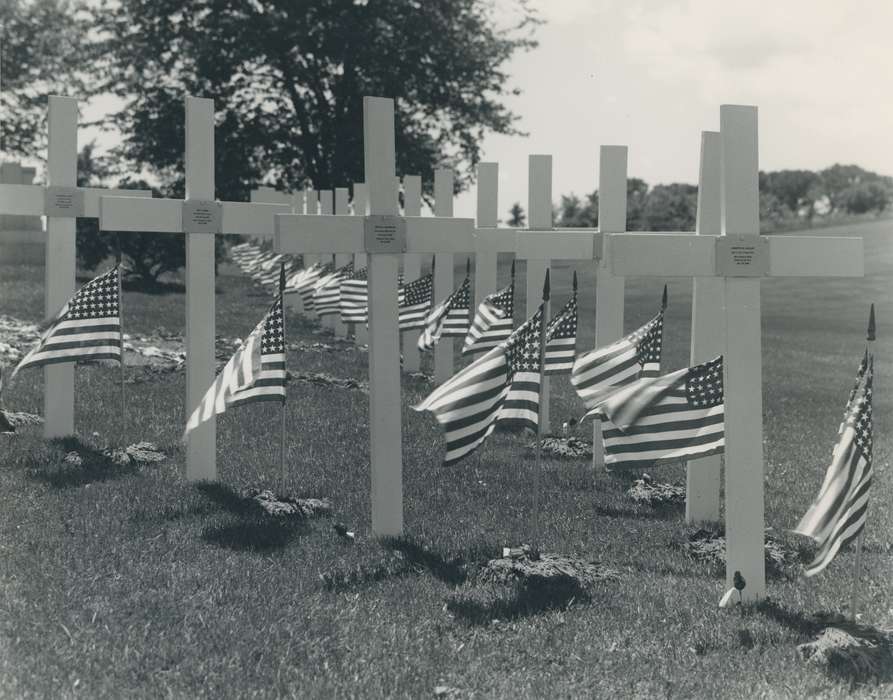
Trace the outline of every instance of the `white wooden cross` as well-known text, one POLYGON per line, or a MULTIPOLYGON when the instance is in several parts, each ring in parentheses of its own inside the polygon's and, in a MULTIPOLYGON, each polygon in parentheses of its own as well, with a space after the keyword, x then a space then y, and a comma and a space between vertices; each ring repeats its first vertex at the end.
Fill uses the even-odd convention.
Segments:
POLYGON ((481 162, 477 167, 476 219, 475 240, 475 310, 485 297, 497 291, 498 283, 498 256, 500 252, 514 253, 515 245, 515 233, 513 229, 498 228, 498 162, 481 162))
MULTIPOLYGON (((291 205, 221 202, 215 201, 214 154, 214 102, 210 99, 187 97, 185 102, 186 120, 185 166, 186 170, 186 200, 102 196, 100 203, 100 230, 185 234, 186 249, 186 365, 187 382, 186 415, 190 415, 214 380, 215 374, 215 234, 269 235, 274 226, 274 214, 291 212, 291 205)), ((190 480, 216 480, 216 421, 212 418, 190 433, 187 442, 186 478, 190 480)))
MULTIPOLYGON (((332 190, 319 190, 319 214, 325 216, 330 216, 334 214, 334 199, 332 190)), ((331 314, 321 318, 321 325, 325 328, 334 329, 337 322, 337 314, 331 314)), ((325 254, 321 256, 321 261, 325 264, 331 263, 336 266, 337 263, 335 254, 325 254)))
MULTIPOLYGON (((360 216, 365 217, 368 212, 368 189, 365 183, 354 183, 353 188, 352 213, 356 216, 360 216)), ((356 344, 361 346, 368 345, 369 340, 367 324, 362 323, 354 324, 354 340, 356 344)), ((366 252, 354 253, 354 263, 355 269, 361 269, 367 266, 366 252)))
POLYGON ((863 276, 864 268, 862 239, 813 236, 759 236, 757 109, 751 106, 723 105, 720 111, 722 236, 657 234, 619 234, 610 236, 611 264, 614 274, 665 277, 721 278, 723 289, 725 323, 715 331, 723 335, 725 436, 725 527, 727 546, 727 587, 731 588, 736 570, 744 577, 743 600, 751 601, 765 596, 764 537, 764 494, 760 278, 799 276, 824 277, 863 276))
MULTIPOLYGON (((305 191, 300 191, 291 194, 282 192, 270 187, 261 187, 250 192, 250 201, 255 203, 274 204, 282 204, 290 206, 292 213, 304 213, 305 191)), ((304 313, 302 295, 294 293, 286 296, 286 307, 297 313, 304 313)), ((261 240, 272 239, 272 235, 256 237, 261 240)))
MULTIPOLYGON (((334 211, 334 215, 349 215, 349 192, 348 188, 335 188, 334 211)), ((340 312, 332 316, 333 322, 332 326, 336 337, 347 337, 348 326, 340 320, 340 312)), ((337 253, 335 256, 335 265, 336 269, 343 267, 353 260, 353 254, 347 253, 337 253)))
POLYGON ((370 215, 364 217, 352 216, 310 217, 293 215, 277 215, 276 251, 289 253, 332 251, 352 253, 364 249, 368 256, 369 286, 369 412, 372 501, 372 530, 379 535, 398 535, 403 528, 401 405, 397 286, 399 259, 405 253, 455 253, 471 250, 473 245, 473 222, 469 219, 433 217, 401 217, 397 215, 395 168, 394 103, 392 99, 365 97, 364 102, 364 133, 365 179, 370 195, 370 215))
MULTIPOLYGON (((76 187, 78 104, 75 98, 50 96, 48 108, 48 140, 47 185, 0 185, 0 213, 25 216, 45 215, 47 219, 45 266, 45 318, 51 317, 71 298, 75 290, 76 260, 76 218, 97 218, 99 211, 99 198, 106 194, 125 194, 131 197, 151 198, 151 191, 76 187)), ((74 434, 74 363, 60 363, 44 366, 44 437, 51 438, 74 434)))
MULTIPOLYGON (((435 255, 433 275, 433 305, 439 304, 454 291, 454 253, 442 252, 435 255)), ((434 217, 453 217, 454 181, 454 172, 450 169, 435 169, 434 178, 434 217)), ((454 361, 453 337, 441 337, 434 348, 434 381, 436 385, 442 384, 453 375, 454 361)))

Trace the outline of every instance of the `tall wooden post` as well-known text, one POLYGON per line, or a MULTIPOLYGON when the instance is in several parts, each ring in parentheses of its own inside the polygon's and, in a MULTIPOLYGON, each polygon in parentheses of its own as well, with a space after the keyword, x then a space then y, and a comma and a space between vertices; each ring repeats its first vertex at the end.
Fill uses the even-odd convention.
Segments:
MULTIPOLYGON (((404 216, 421 217, 422 180, 420 175, 405 175, 403 179, 404 199, 404 216)), ((417 345, 419 333, 417 329, 402 332, 403 369, 408 372, 419 372, 421 364, 421 355, 417 345)), ((412 282, 421 275, 421 255, 417 253, 406 253, 403 257, 403 272, 406 285, 412 282)))
MULTIPOLYGON (((610 233, 625 232, 627 223, 627 166, 628 150, 626 146, 616 145, 602 145, 600 149, 599 176, 599 200, 598 229, 600 233, 610 233)), ((614 275, 610 267, 610 237, 604 237, 603 242, 604 248, 596 273, 596 294, 595 347, 602 347, 622 338, 624 330, 624 302, 625 278, 614 275)), ((604 469, 604 459, 600 420, 593 423, 593 468, 604 469)))
MULTIPOLYGON (((453 170, 445 169, 435 169, 434 192, 435 199, 434 212, 436 217, 453 217, 454 175, 453 170)), ((434 304, 438 304, 454 290, 454 253, 437 253, 434 262, 434 304)), ((453 337, 441 337, 434 349, 434 382, 439 385, 448 380, 453 375, 453 337)))
MULTIPOLYGON (((353 184, 353 215, 365 217, 368 212, 368 188, 365 182, 353 184)), ((366 324, 360 323, 354 325, 354 340, 356 344, 361 346, 368 345, 369 341, 368 329, 366 324)), ((361 269, 368 266, 367 256, 366 252, 354 253, 354 261, 355 269, 361 269)))
MULTIPOLYGON (((215 379, 215 235, 206 233, 186 233, 186 290, 187 417, 196 409, 207 389, 215 379)), ((214 104, 212 99, 186 97, 186 200, 215 200, 214 104)), ((191 481, 216 478, 216 421, 213 417, 191 432, 187 440, 187 478, 191 481)))
MULTIPOLYGON (((76 219, 47 216, 45 317, 50 318, 71 298, 75 291, 76 250, 75 243, 76 219)), ((47 177, 49 187, 76 187, 78 101, 67 97, 49 96, 47 177)), ((51 438, 74 434, 74 362, 44 366, 45 387, 53 387, 53 391, 44 391, 44 437, 51 438)))
MULTIPOLYGON (((529 155, 528 224, 530 229, 549 229, 553 228, 552 195, 552 155, 529 155)), ((528 259, 526 265, 526 318, 531 317, 539 307, 542 296, 543 280, 549 267, 549 259, 528 259)), ((544 376, 541 383, 539 417, 542 435, 550 433, 550 377, 544 376)))
MULTIPOLYGON (((498 224, 498 163, 478 163, 477 170, 477 197, 476 224, 477 228, 496 228, 498 224)), ((475 255, 475 308, 480 305, 484 298, 497 290, 498 284, 498 253, 494 250, 478 250, 475 255)))
MULTIPOLYGON (((690 364, 694 365, 708 361, 723 353, 726 320, 723 308, 724 279, 711 276, 693 278, 691 347, 690 364)), ((704 131, 702 135, 701 144, 696 233, 700 235, 721 235, 721 137, 719 132, 704 131)), ((689 461, 687 468, 685 522, 720 521, 721 455, 714 455, 689 461)))
MULTIPOLYGON (((732 587, 734 571, 740 571, 747 583, 742 596, 748 601, 765 597, 764 528, 764 478, 762 418, 762 371, 760 306, 760 278, 726 277, 724 299, 726 326, 724 394, 726 424, 735 426, 726 435, 726 487, 727 587, 732 587)), ((722 231, 724 235, 742 234, 759 235, 758 147, 757 108, 749 106, 723 105, 720 112, 721 144, 722 231)))
MULTIPOLYGON (((349 212, 349 190, 346 188, 336 188, 334 192, 334 215, 347 215, 349 212)), ((331 317, 333 320, 333 329, 337 337, 347 337, 347 325, 340 320, 340 313, 331 317)), ((347 264, 353 259, 353 254, 345 253, 339 253, 335 255, 335 264, 337 269, 347 264)))

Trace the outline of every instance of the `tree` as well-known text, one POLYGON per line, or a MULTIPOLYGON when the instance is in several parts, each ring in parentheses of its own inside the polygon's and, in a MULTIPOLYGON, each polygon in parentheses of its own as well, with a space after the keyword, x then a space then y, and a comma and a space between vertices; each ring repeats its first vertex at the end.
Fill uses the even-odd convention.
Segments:
POLYGON ((526 224, 526 216, 523 207, 516 201, 509 210, 509 215, 508 226, 515 228, 523 228, 526 224))
POLYGON ((77 96, 83 92, 85 82, 83 68, 91 63, 89 44, 86 40, 87 24, 82 3, 63 0, 0 0, 0 146, 0 150, 12 157, 35 157, 46 145, 47 97, 52 94, 77 96))
POLYGON ((362 134, 363 95, 381 95, 395 98, 398 173, 419 173, 429 189, 435 167, 451 165, 457 172, 457 188, 467 187, 480 156, 479 145, 486 133, 517 134, 516 117, 500 100, 519 91, 511 87, 503 66, 515 52, 536 46, 531 34, 539 21, 525 0, 515 0, 516 20, 511 27, 498 26, 491 3, 481 0, 320 0, 311 3, 226 0, 119 0, 95 11, 106 79, 99 87, 125 99, 125 107, 112 118, 124 135, 123 154, 137 169, 150 168, 162 177, 171 195, 182 192, 183 94, 214 97, 217 113, 216 143, 218 196, 242 200, 261 181, 292 189, 307 184, 326 189, 364 180, 362 134))
POLYGON ((558 226, 592 228, 598 225, 598 193, 596 191, 586 196, 585 204, 580 198, 573 194, 566 196, 562 195, 559 207, 558 226))
POLYGON ((657 185, 648 192, 643 208, 642 215, 644 226, 643 230, 658 231, 685 231, 694 230, 697 210, 697 186, 679 183, 673 183, 666 185, 657 185))

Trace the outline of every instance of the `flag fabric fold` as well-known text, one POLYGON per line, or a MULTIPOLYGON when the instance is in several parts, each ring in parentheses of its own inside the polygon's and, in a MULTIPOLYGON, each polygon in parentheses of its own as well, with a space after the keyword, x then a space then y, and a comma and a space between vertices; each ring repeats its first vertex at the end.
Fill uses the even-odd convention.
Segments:
POLYGON ((11 378, 24 368, 85 360, 122 360, 121 334, 119 269, 117 266, 96 277, 81 287, 53 318, 42 334, 39 341, 21 360, 12 373, 11 378))
POLYGON ((575 361, 578 318, 577 296, 575 292, 571 298, 558 314, 551 319, 546 330, 547 339, 544 360, 544 375, 552 375, 566 373, 571 371, 575 361))
POLYGON ((351 324, 358 323, 366 323, 368 319, 368 271, 365 267, 354 272, 351 277, 342 280, 340 286, 340 313, 342 322, 351 324))
POLYGON ((873 356, 867 356, 860 367, 854 388, 850 395, 844 419, 838 431, 838 440, 832 452, 832 459, 818 495, 793 531, 809 537, 817 543, 818 549, 812 562, 804 568, 804 574, 808 577, 818 574, 830 564, 840 549, 858 537, 866 524, 869 489, 872 480, 873 420, 872 396, 873 390, 873 356))
POLYGON ((508 339, 512 333, 513 329, 514 295, 514 277, 510 284, 505 288, 487 296, 479 304, 463 345, 462 354, 468 354, 487 351, 508 339))
POLYGON ((314 311, 321 317, 340 313, 341 282, 353 275, 354 264, 353 260, 345 265, 332 271, 328 276, 317 283, 314 292, 314 311))
POLYGON ((402 287, 403 296, 398 305, 399 331, 425 328, 425 321, 431 310, 433 291, 433 274, 427 274, 402 287))
POLYGON ((621 387, 639 379, 658 376, 660 370, 663 330, 663 310, 647 323, 618 341, 582 354, 573 362, 571 373, 571 383, 588 410, 592 409, 621 387))
POLYGON ((476 450, 494 430, 498 421, 505 419, 518 419, 535 426, 538 417, 539 347, 543 310, 542 307, 504 343, 488 351, 437 388, 413 410, 430 411, 445 430, 446 443, 445 465, 454 464, 476 450), (514 388, 513 407, 506 410, 507 399, 514 388))
POLYGON ((470 278, 466 276, 462 284, 432 310, 425 319, 423 331, 419 338, 418 345, 419 350, 425 351, 432 350, 442 337, 464 337, 467 333, 469 328, 470 288, 470 278))
POLYGON ((586 414, 602 421, 602 434, 606 468, 644 468, 670 462, 724 452, 724 417, 723 362, 720 356, 713 360, 660 377, 640 379, 618 390, 586 414))

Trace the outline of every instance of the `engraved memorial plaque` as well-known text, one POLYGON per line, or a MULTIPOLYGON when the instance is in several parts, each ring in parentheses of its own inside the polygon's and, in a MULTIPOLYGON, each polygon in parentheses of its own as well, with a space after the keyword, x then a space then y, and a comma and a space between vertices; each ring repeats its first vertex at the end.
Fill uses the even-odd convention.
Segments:
POLYGON ((716 237, 716 271, 719 276, 730 277, 760 277, 769 274, 769 243, 766 238, 758 235, 735 234, 716 237))
POLYGON ((74 218, 84 215, 84 192, 75 187, 52 187, 45 188, 45 208, 44 212, 46 216, 55 217, 74 218))
POLYGON ((364 221, 364 241, 366 253, 390 253, 403 254, 406 249, 406 223, 403 217, 387 215, 372 215, 366 217, 364 221))
POLYGON ((182 229, 184 233, 198 233, 219 234, 221 230, 222 212, 222 207, 219 202, 208 200, 199 200, 187 200, 183 201, 182 220, 182 229))

